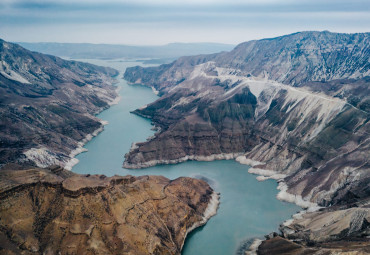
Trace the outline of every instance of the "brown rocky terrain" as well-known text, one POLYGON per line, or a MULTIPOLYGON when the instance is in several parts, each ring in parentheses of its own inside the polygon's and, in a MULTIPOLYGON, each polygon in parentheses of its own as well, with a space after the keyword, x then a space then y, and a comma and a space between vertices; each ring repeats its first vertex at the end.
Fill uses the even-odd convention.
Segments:
POLYGON ((307 213, 300 213, 294 216, 294 218, 284 223, 280 228, 282 235, 278 236, 276 233, 268 236, 266 240, 258 248, 257 253, 262 255, 269 254, 326 254, 330 255, 339 254, 348 254, 361 255, 370 253, 369 231, 370 214, 369 205, 361 204, 357 204, 350 206, 338 206, 323 208, 318 211, 307 213))
POLYGON ((26 162, 36 164, 43 167, 54 164, 64 165, 77 153, 76 148, 80 147, 89 135, 102 129, 103 125, 94 115, 109 107, 117 97, 114 76, 118 75, 117 71, 111 68, 101 67, 75 61, 67 61, 57 57, 29 51, 15 44, 0 40, 0 165, 10 162, 26 162))
POLYGON ((104 123, 94 116, 117 101, 117 95, 114 76, 118 74, 117 70, 74 61, 67 61, 56 57, 28 51, 17 45, 0 40, 0 218, 0 254, 180 254, 183 245, 188 232, 206 223, 216 212, 218 205, 218 196, 205 181, 188 178, 180 178, 172 181, 160 176, 122 177, 118 176, 108 177, 101 175, 80 175, 67 171, 73 164, 73 157, 82 150, 83 144, 103 129, 104 123))
POLYGON ((370 249, 369 244, 367 240, 344 240, 339 242, 331 243, 323 243, 318 247, 310 247, 304 246, 283 238, 278 236, 267 240, 262 243, 259 247, 257 253, 261 255, 267 255, 271 254, 280 255, 278 254, 285 255, 365 255, 370 253, 370 249))
POLYGON ((0 172, 0 254, 161 254, 180 254, 187 233, 194 228, 203 224, 215 213, 218 203, 218 198, 208 184, 203 181, 189 178, 179 178, 172 181, 164 177, 156 176, 144 176, 138 177, 128 176, 122 177, 118 176, 108 177, 101 175, 82 175, 74 174, 59 167, 51 167, 46 169, 23 167, 16 165, 7 165, 0 172))
MULTIPOLYGON (((304 32, 280 37, 243 43, 230 52, 181 58, 171 64, 148 68, 135 67, 127 70, 124 77, 129 81, 155 87, 163 96, 155 102, 135 111, 139 115, 150 118, 159 129, 156 135, 144 142, 134 144, 130 152, 126 156, 125 167, 137 168, 192 160, 236 159, 240 162, 252 166, 249 172, 260 175, 259 180, 271 178, 280 180, 278 199, 294 202, 303 207, 327 207, 327 218, 336 218, 340 210, 348 210, 347 224, 354 224, 361 229, 364 240, 369 236, 368 216, 356 216, 368 215, 370 194, 370 107, 370 85, 369 81, 370 69, 369 33, 357 34, 341 34, 326 32, 304 32), (356 206, 361 213, 349 210, 356 206), (354 223, 358 219, 363 219, 360 224, 354 223)), ((309 224, 297 223, 300 227, 291 227, 292 232, 284 237, 293 239, 301 246, 331 242, 357 237, 357 232, 348 231, 349 236, 343 236, 332 230, 325 232, 322 225, 315 233, 323 231, 333 238, 329 240, 316 239, 307 234, 313 231, 309 224)), ((314 222, 316 216, 307 213, 307 222, 314 222)))

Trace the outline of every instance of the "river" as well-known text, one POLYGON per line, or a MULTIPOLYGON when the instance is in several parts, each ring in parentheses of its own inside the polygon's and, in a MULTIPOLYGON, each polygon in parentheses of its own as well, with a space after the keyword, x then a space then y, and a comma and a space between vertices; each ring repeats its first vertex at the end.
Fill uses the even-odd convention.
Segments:
POLYGON ((125 69, 130 66, 138 65, 147 66, 135 61, 109 60, 78 60, 99 65, 112 67, 120 71, 119 82, 117 86, 121 87, 120 93, 121 101, 97 116, 102 119, 109 122, 105 127, 104 131, 85 145, 88 152, 80 154, 76 157, 80 162, 73 167, 72 171, 81 174, 103 174, 107 176, 118 175, 162 175, 172 179, 182 176, 186 176, 205 179, 216 191, 221 193, 219 209, 217 215, 210 219, 206 225, 191 232, 185 242, 182 255, 219 255, 236 254, 239 248, 246 240, 256 237, 260 237, 273 231, 277 231, 280 223, 301 209, 295 205, 280 201, 276 199, 277 189, 277 183, 273 180, 258 182, 253 175, 248 173, 248 166, 239 164, 233 160, 225 160, 209 162, 203 162, 191 161, 179 164, 150 167, 146 169, 132 170, 122 168, 124 156, 130 149, 132 142, 143 141, 154 133, 150 121, 130 113, 133 110, 158 99, 151 89, 143 86, 129 85, 121 78, 125 69))

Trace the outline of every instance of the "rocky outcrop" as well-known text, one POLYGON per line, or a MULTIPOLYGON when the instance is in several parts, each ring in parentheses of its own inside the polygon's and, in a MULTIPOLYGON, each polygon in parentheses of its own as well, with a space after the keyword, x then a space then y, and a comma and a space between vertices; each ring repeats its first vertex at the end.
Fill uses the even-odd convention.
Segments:
POLYGON ((334 208, 302 214, 298 214, 294 219, 284 224, 281 229, 285 237, 299 241, 305 242, 305 244, 330 242, 342 238, 364 238, 370 234, 369 224, 370 222, 370 210, 366 207, 355 207, 351 208, 338 208, 338 210, 333 210, 334 208))
MULTIPOLYGON (((155 102, 134 112, 149 118, 161 129, 155 136, 144 142, 135 144, 126 156, 125 167, 143 167, 147 164, 170 163, 188 159, 192 160, 218 158, 214 155, 230 155, 240 162, 253 166, 249 172, 260 175, 259 180, 271 178, 280 180, 278 199, 296 203, 303 207, 327 207, 332 209, 358 207, 367 212, 369 208, 361 204, 370 197, 370 154, 369 69, 369 34, 338 34, 326 32, 304 32, 276 38, 244 43, 227 53, 182 58, 169 65, 146 69, 142 68, 127 69, 125 76, 130 82, 138 82, 154 87, 162 93, 162 97, 155 102)), ((342 240, 342 235, 333 235, 334 240, 342 240)), ((370 227, 364 223, 365 230, 370 227)))
POLYGON ((301 245, 281 237, 274 237, 264 242, 259 246, 256 254, 263 255, 267 255, 271 254, 278 255, 304 255, 308 254, 313 255, 364 255, 369 254, 370 250, 367 240, 354 240, 350 241, 348 240, 332 243, 324 243, 317 247, 309 247, 301 245))
POLYGON ((108 177, 101 175, 78 175, 58 167, 53 167, 46 169, 22 167, 12 165, 3 167, 0 173, 0 251, 5 254, 180 254, 187 233, 196 227, 206 223, 209 218, 215 214, 218 204, 218 196, 205 181, 188 178, 179 178, 172 181, 164 177, 156 176, 144 176, 138 177, 128 176, 122 177, 118 176, 108 177))
POLYGON ((293 219, 287 221, 280 227, 281 235, 274 234, 267 236, 267 240, 263 241, 256 251, 256 254, 264 255, 265 254, 345 254, 370 254, 370 245, 368 238, 370 232, 369 225, 370 219, 369 200, 357 204, 356 207, 338 207, 324 208, 316 212, 302 213, 296 214, 293 219))
POLYGON ((116 81, 112 78, 118 74, 117 70, 74 61, 68 61, 52 56, 29 51, 17 45, 0 40, 0 160, 1 164, 9 162, 24 162, 33 163, 43 167, 54 164, 64 165, 77 153, 76 148, 80 148, 82 144, 89 139, 89 134, 96 133, 103 128, 103 123, 94 116, 113 103, 117 97, 116 88, 112 84, 116 81))

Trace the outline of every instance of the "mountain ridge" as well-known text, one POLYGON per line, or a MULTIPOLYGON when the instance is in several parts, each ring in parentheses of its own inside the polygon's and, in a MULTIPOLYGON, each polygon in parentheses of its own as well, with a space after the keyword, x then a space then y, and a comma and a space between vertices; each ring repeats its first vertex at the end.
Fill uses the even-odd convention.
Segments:
POLYGON ((166 61, 173 60, 181 56, 199 54, 206 54, 230 50, 234 47, 234 45, 215 43, 172 43, 164 45, 157 45, 140 46, 132 45, 110 44, 73 43, 33 43, 19 42, 20 45, 30 50, 63 57, 75 58, 99 58, 106 59, 129 58, 150 58, 165 59, 166 61))
POLYGON ((206 182, 192 178, 179 178, 171 180, 161 176, 128 176, 80 175, 69 171, 76 160, 74 156, 83 151, 83 144, 103 130, 105 123, 95 115, 119 101, 116 84, 118 70, 75 61, 67 61, 58 57, 32 52, 12 43, 0 41, 0 218, 0 253, 9 254, 150 254, 180 254, 188 233, 194 229, 205 224, 217 212, 219 196, 206 182))
MULTIPOLYGON (((134 67, 127 69, 124 76, 129 82, 154 87, 162 96, 155 102, 133 112, 139 115, 147 117, 160 129, 155 136, 144 142, 134 144, 131 150, 125 157, 124 167, 136 168, 193 160, 237 159, 241 163, 252 165, 250 172, 259 175, 258 180, 275 179, 280 181, 278 198, 307 207, 330 207, 341 204, 340 210, 356 207, 367 208, 370 198, 370 122, 370 82, 370 33, 342 34, 326 32, 305 32, 270 39, 242 43, 230 52, 181 58, 170 64, 149 68, 134 67)), ((292 226, 285 236, 292 237, 311 230, 292 226)), ((301 242, 304 246, 310 243, 321 245, 313 236, 306 236, 301 242)), ((368 229, 366 222, 363 228, 368 229)))
POLYGON ((67 61, 57 57, 29 51, 18 45, 2 41, 0 43, 0 113, 1 117, 0 128, 0 158, 1 164, 26 161, 31 164, 36 164, 43 166, 59 163, 65 166, 71 159, 71 154, 89 134, 93 133, 97 130, 102 130, 104 123, 94 116, 106 108, 116 100, 117 96, 114 77, 118 75, 117 71, 111 68, 97 66, 75 61, 67 61))
POLYGON ((354 75, 355 78, 369 75, 369 63, 365 63, 369 56, 369 43, 370 33, 344 34, 325 32, 301 32, 269 39, 255 40, 239 44, 232 51, 217 54, 193 56, 194 57, 183 57, 166 66, 147 68, 158 75, 152 77, 152 80, 146 80, 146 74, 140 72, 140 67, 130 69, 124 77, 129 81, 135 83, 135 75, 140 76, 141 82, 150 84, 161 92, 162 86, 167 89, 186 78, 194 65, 212 61, 216 62, 216 66, 233 68, 240 71, 242 75, 251 75, 257 77, 267 78, 281 82, 285 84, 299 84, 303 82, 327 80, 333 79, 326 76, 327 66, 336 71, 330 74, 336 79, 343 78, 351 78, 347 76, 354 75), (355 70, 362 73, 355 74, 352 69, 350 74, 341 73, 336 63, 330 61, 330 57, 334 58, 336 54, 343 54, 342 65, 346 65, 343 61, 356 61, 360 58, 354 54, 360 54, 359 47, 355 47, 354 43, 360 42, 365 51, 362 60, 363 70, 355 70), (307 53, 302 51, 297 45, 301 41, 306 41, 307 46, 313 46, 326 38, 331 40, 324 45, 320 44, 323 49, 309 49, 307 53), (339 49, 335 48, 337 42, 346 43, 347 48, 339 49), (314 61, 319 62, 324 62, 329 61, 329 63, 316 67, 314 61), (280 60, 286 66, 274 65, 274 62, 279 63, 280 60), (182 73, 175 73, 179 67, 182 67, 182 73), (264 48, 266 50, 260 51, 257 46, 264 48), (295 61, 296 67, 290 62, 291 60, 295 61), (292 71, 300 71, 299 76, 292 71), (297 81, 293 81, 295 76, 299 77, 297 81), (285 42, 290 40, 289 44, 287 47, 285 42), (350 49, 352 56, 348 57, 350 49), (265 61, 270 66, 264 66, 265 61), (301 56, 304 52, 308 56, 301 56), (330 52, 327 55, 325 50, 330 52), (161 85, 156 84, 161 81, 161 85), (308 72, 304 69, 309 68, 308 72))

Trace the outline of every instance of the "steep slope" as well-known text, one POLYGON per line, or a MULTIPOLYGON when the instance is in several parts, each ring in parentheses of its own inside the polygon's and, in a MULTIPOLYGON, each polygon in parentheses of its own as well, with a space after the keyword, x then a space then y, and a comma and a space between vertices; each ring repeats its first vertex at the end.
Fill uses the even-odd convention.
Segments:
POLYGON ((115 176, 110 178, 99 175, 77 175, 58 167, 52 167, 48 169, 33 168, 21 169, 14 165, 0 171, 0 249, 2 254, 180 254, 187 233, 194 228, 204 224, 216 211, 218 203, 217 195, 204 181, 188 178, 179 178, 172 181, 160 176, 125 177, 115 176))
POLYGON ((367 208, 370 197, 370 77, 369 34, 338 34, 326 32, 304 32, 276 38, 244 43, 228 53, 183 58, 169 65, 145 69, 137 67, 127 70, 125 76, 129 81, 143 83, 159 90, 164 95, 155 102, 134 112, 149 118, 160 128, 155 136, 142 143, 136 143, 126 156, 125 167, 137 168, 160 164, 173 163, 189 160, 207 160, 236 158, 239 162, 252 165, 250 172, 260 175, 259 180, 270 178, 281 180, 279 198, 307 207, 340 205, 350 207, 354 206, 367 208))
POLYGON ((117 95, 115 88, 112 84, 116 81, 112 78, 118 74, 116 70, 73 61, 68 61, 52 56, 31 52, 17 45, 0 40, 0 159, 0 163, 30 161, 42 166, 57 164, 65 165, 74 155, 70 155, 88 135, 102 128, 102 123, 94 115, 106 108, 113 103, 117 95))
POLYGON ((296 85, 311 81, 325 81, 346 78, 361 78, 369 75, 370 65, 369 61, 370 55, 370 33, 346 34, 332 33, 326 32, 304 32, 268 39, 246 42, 239 45, 230 52, 181 58, 171 64, 149 68, 135 67, 128 69, 124 78, 133 83, 141 83, 149 86, 153 86, 158 90, 168 91, 169 88, 188 78, 194 67, 199 64, 212 61, 219 67, 230 68, 238 71, 241 75, 258 77, 278 81, 285 84, 296 85))
MULTIPOLYGON (((163 79, 169 82, 174 81, 177 74, 186 73, 186 79, 174 86, 169 85, 162 90, 165 94, 157 101, 143 108, 136 110, 135 113, 151 118, 161 130, 155 137, 144 143, 139 143, 127 157, 126 166, 137 167, 170 161, 182 161, 188 157, 209 156, 216 154, 245 153, 247 158, 263 163, 264 168, 288 175, 305 170, 315 172, 331 162, 330 170, 339 165, 344 168, 342 160, 353 169, 368 169, 368 159, 367 154, 369 142, 369 76, 369 34, 337 34, 326 32, 304 32, 286 36, 241 44, 229 53, 221 53, 217 55, 189 57, 185 62, 193 64, 186 65, 183 60, 159 67, 156 73, 153 68, 143 69, 144 76, 159 82, 163 79), (286 73, 260 77, 260 74, 271 73, 280 66, 286 73), (287 54, 294 48, 295 52, 305 49, 304 54, 292 54, 287 58, 287 54), (316 62, 302 61, 302 55, 307 59, 315 59, 316 62), (323 69, 330 70, 325 75, 326 82, 323 77, 323 69), (356 154, 357 160, 352 161, 348 160, 356 154), (291 71, 298 65, 300 72, 291 71), (340 67, 334 68, 335 63, 341 63, 340 67), (198 64, 200 59, 209 62, 198 64), (349 57, 349 49, 353 53, 349 57)), ((299 194, 322 204, 330 203, 330 199, 307 190, 300 190, 299 194)), ((125 77, 136 74, 137 68, 127 70, 125 77)), ((324 190, 334 193, 330 189, 331 183, 324 190)), ((366 170, 363 177, 368 177, 366 170)), ((154 84, 144 83, 150 87, 154 84)), ((262 168, 262 164, 254 169, 262 168)), ((325 171, 318 171, 322 175, 325 171)), ((336 188, 343 185, 336 184, 336 188)))
MULTIPOLYGON (((344 197, 351 186, 344 183, 358 180, 365 188, 369 175, 368 166, 369 134, 369 113, 354 106, 339 98, 312 92, 305 88, 295 88, 272 81, 261 80, 254 78, 228 74, 230 70, 217 67, 212 63, 198 65, 188 79, 176 87, 157 101, 134 112, 149 117, 162 129, 155 137, 144 143, 137 143, 126 157, 125 167, 138 168, 163 163, 174 163, 190 159, 209 160, 216 158, 232 158, 244 153, 247 158, 260 163, 251 170, 258 173, 261 168, 292 176, 286 179, 290 185, 291 192, 323 205, 329 204, 339 196, 344 197), (343 194, 335 194, 338 189, 344 187, 343 194), (314 173, 303 176, 301 170, 314 173), (336 173, 336 178, 332 175, 332 171, 336 173), (334 178, 322 178, 330 175, 334 178), (298 179, 295 173, 300 174, 298 179)), ((363 96, 364 102, 370 98, 363 96)), ((364 90, 365 96, 368 90, 364 90)))

